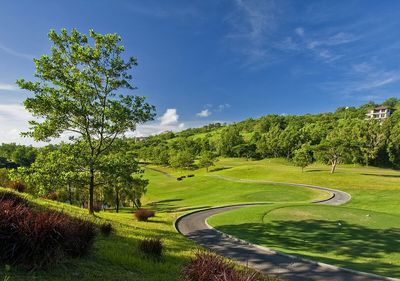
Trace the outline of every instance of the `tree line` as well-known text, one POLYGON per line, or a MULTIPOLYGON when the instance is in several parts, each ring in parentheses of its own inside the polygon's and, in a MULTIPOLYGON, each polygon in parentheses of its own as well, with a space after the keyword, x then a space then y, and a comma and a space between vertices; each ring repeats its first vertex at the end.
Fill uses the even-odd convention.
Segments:
POLYGON ((366 111, 378 105, 371 102, 359 107, 338 108, 334 113, 325 113, 313 115, 309 114, 297 116, 269 115, 256 119, 250 119, 229 125, 223 124, 188 130, 176 134, 169 132, 150 137, 142 141, 137 141, 134 146, 141 159, 160 165, 170 166, 175 168, 210 167, 216 157, 241 157, 249 159, 259 159, 284 157, 303 168, 315 161, 323 162, 332 166, 332 174, 339 163, 349 163, 400 168, 400 100, 396 98, 391 98, 382 103, 395 111, 389 118, 383 120, 371 119, 366 118, 366 111))

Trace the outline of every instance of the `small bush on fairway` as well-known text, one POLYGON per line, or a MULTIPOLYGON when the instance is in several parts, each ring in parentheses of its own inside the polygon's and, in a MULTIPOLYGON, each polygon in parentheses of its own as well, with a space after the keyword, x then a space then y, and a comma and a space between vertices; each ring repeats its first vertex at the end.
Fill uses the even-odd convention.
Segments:
POLYGON ((193 174, 191 174, 186 177, 190 178, 196 176, 193 174))
POLYGON ((25 199, 19 197, 15 194, 9 193, 0 193, 0 262, 15 265, 20 265, 28 269, 36 269, 58 261, 65 256, 70 256, 74 257, 81 256, 87 253, 91 246, 95 236, 95 230, 94 225, 90 222, 71 217, 65 214, 56 211, 44 210, 38 207, 30 206, 25 199))
POLYGON ((140 240, 138 246, 139 251, 149 256, 156 258, 161 258, 163 250, 163 246, 162 242, 160 238, 145 238, 147 239, 140 240))
POLYGON ((148 219, 155 216, 155 212, 151 210, 142 208, 140 209, 138 209, 134 214, 134 215, 138 221, 148 221, 148 219))
POLYGON ((191 260, 184 268, 182 272, 182 279, 185 281, 270 281, 274 280, 260 273, 250 269, 241 270, 236 268, 232 262, 227 261, 222 257, 210 252, 197 252, 191 260))
POLYGON ((7 183, 7 187, 14 190, 23 193, 21 192, 25 192, 26 188, 26 185, 23 183, 19 181, 11 181, 7 183))
POLYGON ((104 223, 102 224, 101 224, 100 228, 100 232, 105 236, 109 236, 111 233, 113 229, 111 223, 104 223))

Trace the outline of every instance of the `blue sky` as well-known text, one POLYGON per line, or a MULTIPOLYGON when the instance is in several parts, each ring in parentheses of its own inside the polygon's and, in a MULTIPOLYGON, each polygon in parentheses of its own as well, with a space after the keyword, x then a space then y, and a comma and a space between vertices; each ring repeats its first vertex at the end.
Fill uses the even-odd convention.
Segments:
POLYGON ((0 142, 11 142, 32 143, 32 140, 19 138, 19 132, 26 129, 30 117, 20 104, 28 94, 17 89, 13 83, 19 78, 31 79, 34 71, 33 58, 49 52, 50 44, 47 38, 48 29, 75 28, 86 33, 91 28, 101 33, 116 32, 122 36, 127 54, 136 56, 140 65, 133 70, 134 83, 138 88, 134 94, 147 96, 149 102, 156 105, 158 116, 155 121, 138 128, 138 135, 145 135, 169 129, 175 130, 217 121, 230 122, 272 113, 283 114, 299 114, 332 111, 339 106, 356 106, 372 100, 378 103, 391 96, 400 97, 400 1, 342 1, 232 0, 170 1, 103 1, 53 1, 3 0, 0 4, 0 142))

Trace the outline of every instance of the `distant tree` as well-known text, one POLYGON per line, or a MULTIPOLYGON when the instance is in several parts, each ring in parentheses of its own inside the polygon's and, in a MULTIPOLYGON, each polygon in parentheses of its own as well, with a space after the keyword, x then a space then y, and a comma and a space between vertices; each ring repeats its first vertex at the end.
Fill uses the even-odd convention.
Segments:
POLYGON ((395 109, 400 103, 400 99, 399 99, 395 97, 390 97, 392 98, 389 98, 383 102, 383 106, 384 105, 392 109, 395 109))
POLYGON ((29 167, 35 160, 37 153, 37 149, 31 146, 17 146, 15 150, 11 155, 11 158, 13 162, 20 166, 29 167))
POLYGON ((397 167, 400 167, 400 123, 397 123, 392 129, 391 127, 390 135, 388 141, 387 150, 389 157, 390 160, 393 165, 397 167))
POLYGON ((346 159, 350 158, 355 149, 359 149, 359 144, 357 139, 355 138, 353 130, 353 125, 352 121, 341 120, 343 121, 338 123, 334 130, 331 131, 325 139, 321 141, 322 142, 315 147, 315 155, 317 159, 323 162, 332 164, 331 173, 335 172, 337 164, 341 163, 346 159))
POLYGON ((218 150, 220 155, 226 157, 233 157, 234 153, 233 148, 236 146, 244 143, 243 137, 241 136, 240 131, 237 127, 233 125, 234 126, 230 126, 221 132, 221 135, 218 144, 218 150))
POLYGON ((260 140, 257 143, 257 152, 264 157, 279 157, 281 154, 279 143, 281 132, 282 134, 282 130, 278 125, 274 125, 276 126, 271 127, 269 131, 261 136, 260 140))
MULTIPOLYGON (((66 198, 71 204, 73 201, 73 192, 76 195, 80 195, 89 181, 89 174, 82 169, 82 162, 78 151, 73 145, 67 144, 61 144, 59 149, 55 150, 46 148, 41 150, 37 156, 35 162, 28 167, 20 167, 17 169, 10 172, 10 177, 14 180, 19 180, 25 182, 28 186, 28 190, 38 196, 43 196, 52 192, 66 194, 66 198)), ((60 200, 64 198, 64 196, 60 196, 60 200)))
POLYGON ((294 150, 296 150, 301 144, 302 139, 301 131, 301 127, 296 125, 297 124, 290 124, 280 133, 279 138, 279 140, 278 145, 279 143, 280 150, 286 158, 290 158, 292 155, 294 150))
POLYGON ((209 167, 214 166, 217 159, 215 154, 209 151, 205 151, 201 153, 199 160, 199 167, 203 167, 206 168, 206 172, 210 171, 209 170, 209 167))
POLYGON ((360 146, 360 150, 363 157, 364 163, 368 166, 371 161, 376 158, 378 153, 380 149, 385 143, 385 139, 386 137, 383 130, 382 126, 378 120, 373 119, 371 120, 365 120, 360 121, 360 125, 358 129, 358 139, 360 146))
POLYGON ((167 144, 159 144, 159 145, 152 147, 151 156, 151 160, 152 160, 154 164, 165 166, 168 166, 170 161, 170 154, 169 150, 170 150, 167 144))
POLYGON ((189 150, 184 150, 182 151, 173 151, 171 152, 170 161, 170 165, 174 168, 179 168, 188 169, 192 167, 194 163, 195 157, 195 155, 189 150))
POLYGON ((294 151, 293 162, 295 166, 301 167, 303 173, 305 167, 309 166, 313 161, 313 154, 311 148, 309 144, 303 144, 300 148, 294 151))
POLYGON ((135 89, 130 83, 131 77, 129 70, 137 64, 136 59, 131 56, 126 62, 121 55, 125 48, 120 45, 121 37, 116 34, 108 34, 102 35, 90 29, 89 36, 80 33, 74 29, 69 33, 64 29, 58 34, 53 30, 49 32, 49 37, 53 44, 50 55, 44 55, 40 58, 34 60, 36 65, 35 81, 18 80, 17 84, 23 89, 33 92, 35 95, 25 100, 24 104, 27 110, 40 119, 30 122, 30 131, 23 135, 30 136, 39 141, 44 141, 58 137, 65 132, 76 134, 70 139, 79 144, 83 158, 86 162, 85 167, 89 174, 89 213, 94 213, 93 206, 94 190, 97 185, 97 178, 99 162, 102 155, 107 154, 116 139, 128 131, 134 131, 137 124, 151 120, 154 116, 154 107, 146 103, 144 97, 120 94, 116 92, 122 89, 135 89))

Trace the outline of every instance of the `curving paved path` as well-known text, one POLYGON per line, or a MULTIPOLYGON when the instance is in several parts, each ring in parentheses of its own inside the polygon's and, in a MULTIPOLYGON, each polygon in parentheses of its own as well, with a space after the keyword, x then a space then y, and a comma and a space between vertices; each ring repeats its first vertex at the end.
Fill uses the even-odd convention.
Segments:
MULTIPOLYGON (((251 244, 247 242, 225 234, 220 232, 208 225, 206 221, 208 217, 224 212, 254 205, 266 204, 268 203, 257 203, 253 204, 246 204, 234 205, 212 208, 196 211, 182 216, 176 220, 175 225, 176 229, 181 233, 197 243, 222 255, 233 259, 263 272, 281 277, 285 280, 306 281, 312 280, 317 281, 369 281, 400 280, 341 268, 308 260, 274 251, 270 249, 251 244)), ((332 195, 329 199, 312 202, 318 204, 339 205, 347 202, 352 198, 349 194, 341 191, 323 187, 298 184, 270 182, 262 181, 266 183, 283 184, 299 187, 329 191, 332 195)), ((246 182, 261 182, 261 181, 245 180, 236 180, 246 182)), ((224 177, 225 179, 232 180, 228 178, 224 177)))

